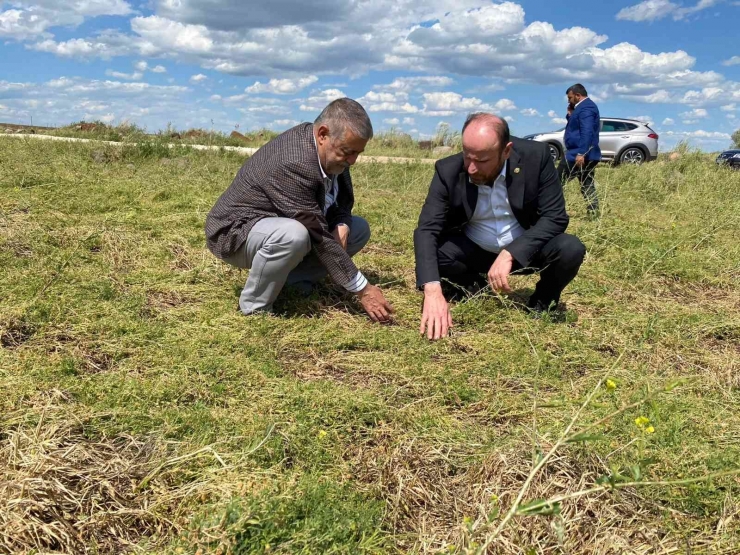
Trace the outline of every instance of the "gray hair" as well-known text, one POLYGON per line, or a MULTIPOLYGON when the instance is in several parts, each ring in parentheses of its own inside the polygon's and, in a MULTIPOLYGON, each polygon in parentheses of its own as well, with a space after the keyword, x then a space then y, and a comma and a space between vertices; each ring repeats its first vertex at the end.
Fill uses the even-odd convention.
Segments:
POLYGON ((464 133, 469 124, 479 120, 487 121, 495 130, 498 136, 501 145, 504 146, 510 142, 510 129, 507 121, 493 114, 485 112, 475 112, 469 114, 466 119, 461 132, 464 133))
POLYGON ((357 137, 364 140, 370 140, 373 136, 373 129, 369 116, 363 107, 357 102, 349 98, 340 98, 328 104, 314 122, 314 126, 325 125, 329 128, 330 135, 336 138, 342 138, 347 131, 351 131, 357 137))

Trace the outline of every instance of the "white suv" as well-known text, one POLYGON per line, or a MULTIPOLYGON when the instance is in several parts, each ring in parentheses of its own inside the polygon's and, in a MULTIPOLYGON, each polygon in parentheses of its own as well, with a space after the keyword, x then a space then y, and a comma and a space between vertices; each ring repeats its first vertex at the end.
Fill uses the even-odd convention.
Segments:
MULTIPOLYGON (((640 121, 620 118, 601 118, 600 123, 599 144, 604 162, 641 164, 646 161, 656 160, 658 153, 658 134, 646 123, 640 121)), ((564 128, 555 131, 546 133, 529 135, 522 138, 547 143, 554 161, 557 162, 563 155, 565 151, 564 142, 564 128)))

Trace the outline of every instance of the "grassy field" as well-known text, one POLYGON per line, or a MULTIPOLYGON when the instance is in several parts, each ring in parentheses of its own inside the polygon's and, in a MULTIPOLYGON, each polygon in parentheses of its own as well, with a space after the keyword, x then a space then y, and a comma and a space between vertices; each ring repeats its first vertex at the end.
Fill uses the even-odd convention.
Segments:
MULTIPOLYGON (((168 144, 246 147, 258 148, 279 134, 272 130, 264 129, 242 133, 242 137, 233 137, 226 133, 211 130, 199 129, 179 130, 172 128, 153 134, 135 125, 125 124, 113 126, 100 122, 89 122, 84 125, 94 126, 83 130, 79 128, 84 121, 57 128, 34 128, 0 123, 0 134, 7 128, 14 132, 23 131, 55 136, 78 138, 127 143, 146 143, 151 147, 157 148, 168 144)), ((393 129, 379 133, 368 143, 365 154, 372 156, 389 156, 415 158, 438 158, 442 156, 433 153, 433 147, 442 146, 451 146, 455 152, 460 150, 459 133, 450 130, 448 126, 441 126, 432 140, 424 142, 428 148, 421 148, 419 143, 409 135, 393 129)))
POLYGON ((327 283, 306 300, 286 293, 275 316, 243 317, 236 304, 247 273, 222 265, 204 249, 203 223, 207 212, 243 161, 233 155, 144 146, 119 148, 0 139, 0 553, 372 553, 635 554, 740 552, 740 479, 730 473, 740 465, 740 173, 719 169, 699 153, 637 167, 601 167, 596 175, 605 215, 589 220, 575 181, 565 187, 571 227, 589 249, 583 268, 562 298, 568 309, 565 323, 532 319, 516 308, 534 284, 534 277, 515 277, 517 293, 508 299, 485 292, 454 305, 455 331, 451 339, 432 344, 418 336, 421 296, 414 291, 412 233, 433 169, 429 165, 363 164, 353 168, 357 213, 369 219, 375 236, 356 262, 375 283, 381 284, 398 312, 394 326, 371 325, 354 300, 327 283))

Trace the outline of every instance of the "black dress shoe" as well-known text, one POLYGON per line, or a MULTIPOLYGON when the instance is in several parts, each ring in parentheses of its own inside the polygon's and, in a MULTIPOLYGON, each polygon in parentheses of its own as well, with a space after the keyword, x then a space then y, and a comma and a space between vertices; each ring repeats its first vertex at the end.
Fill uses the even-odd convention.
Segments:
POLYGON ((563 305, 559 305, 553 301, 547 303, 542 300, 530 298, 525 310, 529 313, 532 318, 537 319, 541 319, 545 318, 549 321, 554 322, 565 322, 568 320, 567 315, 568 314, 563 305))

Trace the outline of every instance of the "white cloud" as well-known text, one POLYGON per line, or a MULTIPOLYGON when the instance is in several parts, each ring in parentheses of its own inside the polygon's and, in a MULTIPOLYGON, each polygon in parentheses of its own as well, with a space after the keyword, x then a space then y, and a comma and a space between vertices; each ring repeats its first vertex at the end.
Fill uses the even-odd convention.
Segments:
POLYGON ((285 115, 286 111, 284 107, 267 104, 269 105, 254 105, 244 108, 237 108, 237 111, 250 116, 257 115, 268 115, 272 116, 279 115, 285 115))
POLYGON ((444 76, 419 76, 417 77, 404 77, 398 78, 389 84, 384 84, 374 85, 373 89, 379 90, 396 91, 404 92, 408 93, 415 90, 421 90, 429 88, 434 88, 447 87, 455 83, 451 78, 444 76))
POLYGON ((408 117, 404 117, 403 120, 403 124, 406 125, 415 125, 415 122, 414 118, 408 117))
POLYGON ((300 123, 299 121, 290 119, 278 119, 268 124, 268 127, 273 128, 277 128, 284 129, 296 126, 300 123))
POLYGON ((504 111, 510 111, 518 109, 514 102, 508 99, 504 98, 496 102, 493 106, 493 111, 497 112, 504 111))
POLYGON ((675 11, 679 6, 667 0, 647 0, 638 4, 624 8, 618 12, 616 18, 619 20, 624 20, 640 22, 645 21, 654 21, 666 17, 675 11))
POLYGON ((662 123, 662 125, 667 126, 671 126, 675 124, 675 121, 671 118, 665 118, 662 123))
POLYGON ((292 79, 288 78, 280 79, 270 79, 269 82, 264 84, 258 81, 245 89, 245 92, 259 94, 259 93, 278 94, 293 94, 300 91, 318 81, 318 77, 312 76, 303 77, 292 79))
POLYGON ((103 33, 94 39, 85 39, 77 38, 62 42, 56 42, 50 39, 45 40, 34 44, 29 47, 34 50, 50 53, 61 57, 91 59, 94 58, 100 58, 106 60, 114 57, 132 54, 132 50, 131 43, 114 37, 110 34, 103 33))
POLYGON ((444 46, 457 45, 462 43, 473 44, 484 44, 492 37, 509 35, 520 32, 524 29, 524 11, 521 6, 512 2, 504 2, 497 5, 488 5, 472 10, 457 10, 444 15, 440 20, 430 27, 418 26, 414 27, 409 34, 409 39, 415 44, 423 46, 444 46))
POLYGON ((143 78, 143 73, 139 72, 138 71, 130 74, 122 72, 114 71, 109 69, 105 71, 105 75, 119 79, 139 81, 143 78))
POLYGON ((398 118, 386 118, 388 119, 383 119, 383 123, 394 126, 396 126, 400 124, 400 122, 398 118))
POLYGON ((402 104, 387 102, 380 102, 378 103, 372 103, 364 105, 365 109, 369 112, 382 112, 405 113, 419 113, 419 108, 407 102, 402 104))
POLYGON ((527 108, 520 111, 521 114, 527 117, 534 117, 542 115, 535 109, 531 108, 527 108))
POLYGON ((408 100, 408 94, 404 92, 396 92, 392 93, 386 92, 378 92, 370 91, 357 101, 361 103, 366 102, 370 103, 387 102, 387 103, 402 102, 408 100))
POLYGON ((494 112, 511 111, 517 109, 516 105, 509 99, 501 99, 492 105, 484 102, 480 99, 475 97, 464 97, 460 94, 452 91, 443 92, 425 93, 422 95, 424 106, 423 113, 428 116, 440 116, 444 117, 459 113, 479 111, 494 112))
POLYGON ((671 103, 676 101, 674 96, 666 90, 661 89, 651 94, 645 95, 632 95, 627 98, 637 102, 650 103, 648 104, 659 103, 671 103))
POLYGON ((183 93, 189 90, 187 87, 175 86, 159 86, 139 82, 133 83, 107 80, 103 81, 97 80, 88 80, 77 78, 60 77, 60 78, 48 81, 45 86, 50 88, 63 89, 63 94, 76 93, 82 93, 101 92, 109 95, 128 94, 139 94, 144 93, 152 95, 158 95, 163 94, 167 95, 183 93))
POLYGON ((731 112, 737 110, 737 106, 734 102, 730 104, 721 106, 719 110, 726 112, 731 112))
POLYGON ((565 118, 555 117, 551 119, 551 123, 561 125, 566 125, 568 120, 565 118))
POLYGON ((642 122, 648 124, 652 124, 654 120, 654 119, 649 116, 643 115, 639 115, 637 116, 631 116, 627 119, 630 119, 642 122))
POLYGON ((740 101, 740 82, 726 81, 715 87, 705 87, 700 90, 689 90, 682 96, 676 99, 676 102, 696 106, 722 105, 724 103, 740 101))
POLYGON ((635 5, 623 9, 619 11, 616 17, 619 20, 625 20, 639 22, 647 21, 652 22, 670 16, 675 20, 682 20, 688 16, 716 5, 723 0, 700 0, 693 6, 683 7, 668 0, 646 0, 635 5))
POLYGON ((687 16, 712 7, 720 3, 725 0, 700 0, 693 6, 683 8, 679 8, 673 16, 675 20, 679 20, 683 19, 687 16))
POLYGON ((708 117, 708 113, 706 109, 700 108, 695 109, 685 112, 683 112, 679 115, 684 118, 694 119, 697 118, 704 118, 708 117))
POLYGON ((322 111, 329 103, 336 99, 347 97, 340 89, 326 89, 315 94, 301 101, 300 107, 300 111, 318 112, 322 111))
POLYGON ((558 113, 554 110, 549 110, 547 114, 549 118, 555 118, 559 117, 558 113))
POLYGON ((683 122, 682 123, 686 125, 693 125, 699 123, 699 120, 685 119, 681 121, 683 122))
POLYGON ((504 83, 558 83, 575 79, 595 84, 640 83, 642 89, 633 94, 648 95, 662 89, 710 86, 723 78, 714 72, 691 72, 695 59, 682 51, 651 54, 625 42, 606 49, 598 47, 608 38, 582 26, 557 29, 547 22, 537 21, 527 24, 522 6, 513 2, 481 5, 481 0, 441 0, 437 2, 419 2, 415 0, 377 0, 373 2, 348 2, 340 0, 326 0, 308 5, 291 0, 278 0, 267 7, 231 0, 204 3, 193 0, 154 0, 156 15, 133 17, 130 35, 108 30, 89 38, 58 42, 49 38, 30 47, 62 56, 86 58, 122 56, 165 57, 224 73, 243 75, 267 75, 284 80, 286 74, 361 74, 366 71, 409 70, 431 75, 400 78, 386 85, 379 85, 373 90, 427 93, 430 89, 450 87, 451 79, 443 74, 471 75, 484 79, 495 78, 504 83), (434 22, 431 26, 418 25, 424 20, 434 22))
POLYGON ((420 109, 408 102, 408 94, 402 91, 392 92, 381 92, 369 91, 362 97, 356 100, 369 112, 418 113, 420 109))
POLYGON ((727 60, 723 61, 722 65, 727 66, 740 65, 740 56, 733 56, 727 60))
POLYGON ((201 74, 197 74, 190 77, 190 82, 194 84, 200 83, 208 79, 207 75, 201 74))
POLYGON ((166 68, 161 65, 157 65, 153 67, 149 66, 147 61, 142 60, 135 63, 134 64, 135 69, 139 72, 143 72, 150 71, 154 73, 166 73, 166 68))
POLYGON ((632 75, 646 77, 652 77, 661 73, 667 74, 690 69, 695 63, 695 59, 682 50, 654 54, 642 51, 635 45, 624 42, 607 49, 592 49, 591 53, 594 59, 594 69, 606 71, 610 74, 632 75))
POLYGON ((176 125, 203 126, 212 119, 225 122, 228 116, 222 111, 201 108, 193 103, 187 87, 154 85, 144 82, 128 82, 116 80, 93 80, 76 77, 61 77, 41 83, 12 83, 0 80, 0 92, 3 104, 13 111, 13 119, 27 122, 32 115, 35 123, 45 125, 66 125, 73 121, 88 119, 119 121, 125 118, 154 130, 165 128, 168 122, 173 121, 173 115, 180 115, 176 125))
POLYGON ((714 131, 696 130, 694 131, 669 131, 665 132, 665 135, 672 136, 696 138, 714 140, 724 140, 722 141, 730 140, 731 136, 727 133, 714 131))
POLYGON ((503 119, 510 123, 516 121, 514 117, 512 116, 505 116, 503 119))
POLYGON ((10 5, 11 9, 0 12, 0 37, 4 37, 17 40, 25 40, 49 36, 48 29, 55 27, 77 27, 87 19, 102 16, 125 16, 131 14, 133 10, 127 1, 120 0, 14 0, 0 4, 0 9, 6 4, 10 5))
POLYGON ((481 111, 485 110, 488 106, 481 100, 475 97, 465 98, 461 95, 454 92, 436 92, 434 93, 425 93, 422 95, 424 100, 424 111, 425 115, 434 116, 447 116, 462 112, 481 111))
POLYGON ((32 83, 16 83, 0 80, 0 92, 5 93, 7 92, 20 91, 33 87, 32 83))
POLYGON ((376 0, 372 2, 347 2, 343 0, 325 0, 309 3, 292 0, 276 0, 270 3, 245 2, 238 0, 221 0, 217 2, 203 2, 199 0, 155 0, 156 12, 167 18, 185 23, 202 23, 210 28, 225 32, 232 32, 274 28, 280 25, 306 27, 322 38, 334 34, 335 29, 345 29, 357 34, 366 33, 374 29, 389 30, 397 27, 407 28, 420 21, 432 21, 455 9, 466 10, 480 5, 480 0, 439 0, 433 3, 414 0, 376 0))

